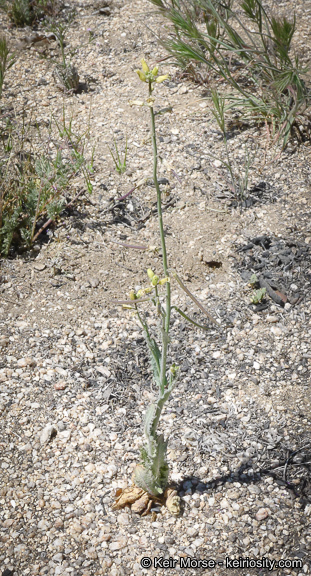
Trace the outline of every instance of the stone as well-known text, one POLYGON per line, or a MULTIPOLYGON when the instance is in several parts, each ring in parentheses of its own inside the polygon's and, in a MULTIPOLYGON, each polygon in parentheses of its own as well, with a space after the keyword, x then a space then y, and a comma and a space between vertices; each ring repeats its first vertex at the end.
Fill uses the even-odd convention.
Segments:
POLYGON ((70 526, 72 532, 79 534, 83 531, 83 528, 79 522, 75 521, 70 526))
POLYGON ((47 266, 43 263, 39 262, 34 264, 34 269, 37 271, 43 271, 46 267, 47 266))
POLYGON ((96 366, 97 371, 104 376, 110 379, 111 373, 107 367, 103 366, 96 366))
POLYGON ((130 518, 128 514, 126 513, 120 513, 117 519, 119 524, 125 526, 129 525, 130 523, 130 518))
POLYGON ((225 498, 221 500, 220 503, 220 507, 224 509, 225 509, 230 507, 228 500, 226 500, 225 498))
POLYGON ((94 288, 98 287, 100 282, 98 278, 90 278, 89 281, 91 287, 94 288))
POLYGON ((66 389, 67 385, 68 384, 64 381, 63 380, 56 382, 54 385, 54 389, 57 390, 62 390, 66 389))
POLYGON ((267 315, 266 320, 268 321, 266 322, 272 323, 276 323, 280 320, 279 319, 277 316, 273 315, 267 315))
POLYGON ((213 163, 213 164, 216 168, 220 168, 222 166, 222 162, 219 160, 215 160, 213 163))
POLYGON ((58 563, 62 562, 63 558, 63 556, 62 552, 60 552, 56 554, 52 557, 53 562, 57 562, 58 563))
POLYGON ((187 86, 183 85, 183 87, 182 85, 178 91, 179 94, 186 94, 188 93, 188 89, 187 86))
POLYGON ((111 542, 109 545, 109 549, 112 551, 116 551, 125 548, 128 544, 128 539, 124 537, 121 537, 119 540, 111 542))
POLYGON ((62 553, 64 550, 64 542, 62 538, 57 538, 51 543, 51 547, 59 551, 59 553, 62 553))
POLYGON ((66 443, 70 440, 71 436, 71 430, 64 430, 60 432, 59 431, 58 437, 61 442, 66 443))
POLYGON ((57 428, 56 425, 52 424, 47 424, 45 428, 43 430, 40 435, 40 442, 42 445, 48 443, 52 438, 56 436, 57 432, 57 428))
POLYGON ((256 519, 259 521, 261 521, 265 519, 269 516, 271 512, 270 509, 266 508, 261 508, 257 511, 256 515, 256 519))
POLYGON ((260 490, 259 486, 255 485, 249 485, 248 488, 249 492, 254 494, 258 494, 257 495, 261 493, 261 488, 260 490))
POLYGON ((197 536, 199 532, 199 529, 194 527, 194 526, 187 528, 187 534, 192 537, 197 536))
POLYGON ((92 559, 97 559, 97 553, 95 548, 94 547, 90 547, 92 548, 87 549, 85 553, 86 553, 86 556, 92 559))

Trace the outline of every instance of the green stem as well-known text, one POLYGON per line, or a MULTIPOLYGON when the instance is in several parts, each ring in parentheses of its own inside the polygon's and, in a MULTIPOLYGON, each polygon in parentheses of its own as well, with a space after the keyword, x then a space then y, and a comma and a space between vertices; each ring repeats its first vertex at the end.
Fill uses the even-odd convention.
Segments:
POLYGON ((137 307, 137 305, 135 305, 136 312, 139 320, 142 326, 144 331, 145 331, 146 337, 147 342, 150 353, 153 357, 156 364, 158 373, 160 373, 160 367, 157 355, 155 354, 151 345, 150 346, 151 338, 148 326, 147 321, 144 322, 141 316, 137 307))
POLYGON ((234 190, 235 195, 237 195, 237 189, 236 180, 233 172, 230 158, 229 153, 226 134, 225 128, 223 132, 224 138, 225 148, 227 160, 227 164, 229 171, 233 188, 234 190))
POLYGON ((30 242, 32 244, 35 231, 36 223, 38 218, 40 202, 42 187, 40 183, 40 187, 38 192, 38 196, 36 209, 33 223, 31 233, 30 242))
POLYGON ((155 417, 153 421, 151 434, 154 436, 156 435, 156 432, 160 417, 165 403, 168 398, 166 396, 162 398, 157 400, 155 417))
MULTIPOLYGON (((168 277, 168 270, 167 255, 163 222, 161 197, 161 193, 157 176, 157 167, 158 157, 155 126, 155 114, 152 106, 150 106, 151 120, 151 132, 153 148, 153 177, 157 195, 157 203, 158 217, 161 241, 162 252, 162 256, 164 275, 168 277)), ((160 381, 161 383, 161 390, 163 393, 166 379, 166 365, 167 359, 168 339, 167 335, 169 331, 170 323, 171 301, 170 282, 166 282, 166 308, 164 330, 162 336, 162 346, 161 369, 160 381)), ((149 96, 152 96, 152 85, 149 81, 149 96)))

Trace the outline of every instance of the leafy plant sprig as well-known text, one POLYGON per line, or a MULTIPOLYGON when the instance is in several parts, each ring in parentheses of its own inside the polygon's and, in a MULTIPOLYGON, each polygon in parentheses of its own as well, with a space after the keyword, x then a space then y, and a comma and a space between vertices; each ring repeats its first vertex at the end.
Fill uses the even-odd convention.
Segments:
POLYGON ((257 304, 261 302, 265 297, 266 295, 266 288, 264 287, 253 292, 252 296, 251 297, 251 301, 253 304, 257 304))
POLYGON ((30 26, 47 16, 55 16, 62 3, 57 0, 0 0, 0 8, 6 12, 15 26, 19 27, 30 26))
POLYGON ((78 92, 80 88, 79 75, 77 69, 72 63, 71 58, 77 51, 77 49, 71 50, 66 54, 65 49, 66 45, 65 40, 65 36, 75 16, 75 11, 73 10, 67 14, 67 20, 59 20, 51 19, 47 24, 47 29, 53 33, 59 45, 61 54, 62 62, 56 64, 53 74, 55 80, 61 90, 65 90, 69 93, 74 93, 78 92))
POLYGON ((90 176, 93 170, 93 148, 90 161, 86 161, 86 140, 88 140, 89 128, 84 134, 74 134, 72 130, 72 119, 67 122, 64 110, 61 122, 54 119, 59 135, 59 140, 54 140, 50 132, 48 139, 48 147, 52 140, 57 149, 53 156, 49 150, 36 154, 23 150, 19 154, 21 160, 19 164, 14 164, 13 160, 17 153, 16 149, 24 140, 24 132, 20 133, 14 125, 8 126, 10 147, 7 142, 3 142, 4 152, 0 168, 0 254, 7 256, 13 243, 23 249, 31 247, 42 231, 54 221, 68 204, 66 195, 70 182, 81 172, 84 177, 88 191, 92 191, 90 176))
POLYGON ((116 154, 114 154, 113 150, 109 145, 108 147, 113 160, 117 171, 119 174, 123 174, 126 170, 127 153, 128 149, 127 138, 126 139, 126 143, 124 156, 123 161, 121 160, 120 155, 117 144, 115 138, 114 140, 114 144, 116 152, 116 154))
POLYGON ((256 155, 256 151, 251 155, 248 149, 246 149, 243 172, 239 169, 234 169, 233 163, 230 157, 228 143, 228 139, 226 130, 225 115, 226 109, 230 108, 230 106, 226 107, 225 102, 225 98, 222 98, 216 90, 211 90, 211 97, 213 105, 212 113, 223 135, 224 145, 225 147, 226 161, 219 159, 223 166, 228 170, 231 182, 231 189, 237 199, 243 201, 247 195, 248 188, 249 172, 251 165, 252 165, 256 155))
POLYGON ((7 70, 11 68, 15 62, 15 58, 14 54, 10 54, 10 50, 7 41, 6 37, 4 35, 0 37, 0 98, 2 97, 2 93, 4 80, 7 70))

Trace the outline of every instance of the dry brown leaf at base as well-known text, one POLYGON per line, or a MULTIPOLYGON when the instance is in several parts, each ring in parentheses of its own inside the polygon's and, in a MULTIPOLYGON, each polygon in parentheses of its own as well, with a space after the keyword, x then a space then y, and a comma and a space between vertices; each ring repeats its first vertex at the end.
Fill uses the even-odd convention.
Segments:
POLYGON ((153 502, 152 500, 147 493, 144 493, 139 500, 132 504, 131 509, 134 513, 142 514, 140 515, 142 516, 146 516, 149 512, 151 508, 153 502))
POLYGON ((116 501, 112 506, 112 510, 118 510, 123 508, 129 506, 134 513, 138 513, 142 516, 146 516, 150 511, 153 503, 158 504, 166 505, 170 513, 177 516, 180 512, 180 499, 175 489, 171 488, 167 488, 163 498, 158 498, 149 494, 142 489, 134 485, 123 489, 117 489, 115 497, 116 501))
POLYGON ((167 488, 164 495, 165 499, 165 504, 170 513, 174 515, 178 515, 180 512, 180 498, 176 490, 172 488, 167 488))
POLYGON ((115 510, 124 508, 124 507, 132 504, 141 498, 144 493, 144 490, 135 486, 123 489, 117 489, 115 497, 116 499, 115 503, 112 505, 112 509, 115 510))

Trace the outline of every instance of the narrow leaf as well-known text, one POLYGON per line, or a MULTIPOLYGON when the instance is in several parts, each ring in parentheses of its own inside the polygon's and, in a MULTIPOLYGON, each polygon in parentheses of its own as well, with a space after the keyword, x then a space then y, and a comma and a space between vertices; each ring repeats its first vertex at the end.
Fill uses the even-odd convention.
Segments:
POLYGON ((198 307, 209 319, 211 321, 218 326, 219 326, 215 319, 210 315, 199 301, 188 289, 182 282, 176 272, 172 272, 173 277, 174 277, 180 286, 184 291, 198 307))
POLYGON ((189 322, 195 326, 203 330, 207 331, 208 329, 208 327, 199 324, 192 319, 182 311, 176 306, 173 306, 170 308, 174 309, 183 317, 189 322))
POLYGON ((136 305, 144 302, 151 301, 151 299, 149 298, 139 298, 141 299, 133 300, 125 300, 121 301, 117 300, 110 300, 111 303, 122 305, 127 305, 136 306, 136 305))

